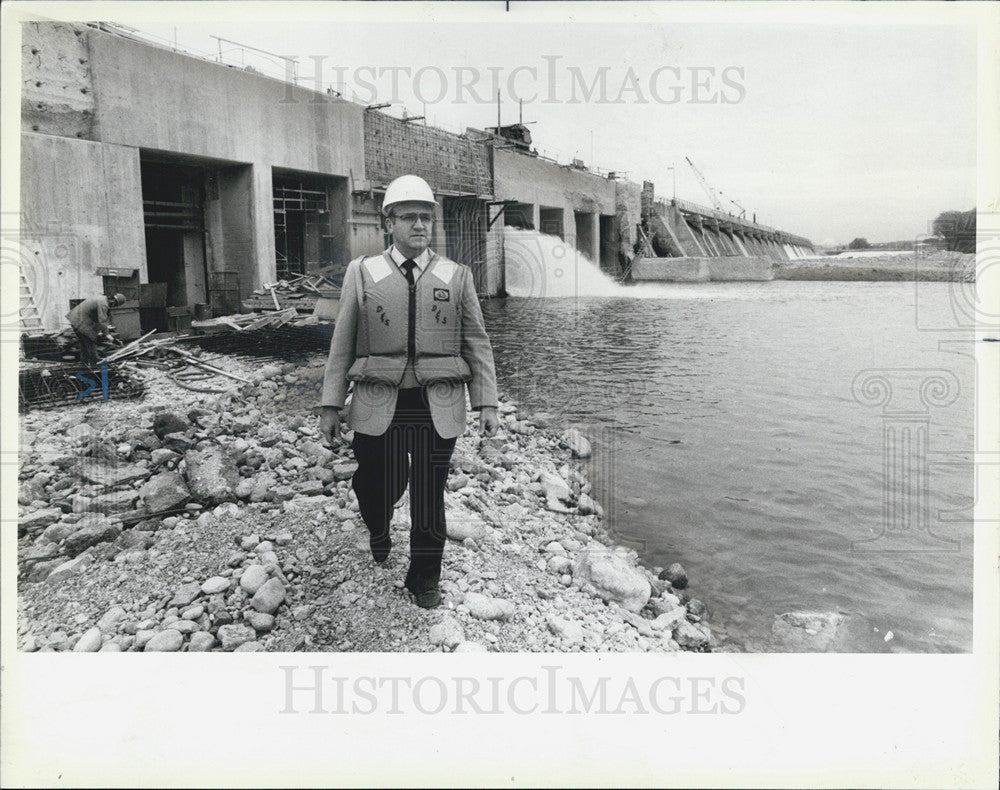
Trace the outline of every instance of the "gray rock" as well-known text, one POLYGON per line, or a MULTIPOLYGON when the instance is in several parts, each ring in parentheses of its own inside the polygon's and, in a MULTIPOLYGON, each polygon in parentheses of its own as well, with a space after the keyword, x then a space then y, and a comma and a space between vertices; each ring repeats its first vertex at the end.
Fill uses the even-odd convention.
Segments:
POLYGON ((184 607, 192 603, 202 591, 201 586, 198 582, 190 582, 181 585, 175 592, 168 605, 171 607, 175 606, 184 607))
POLYGON ((174 413, 166 411, 162 411, 155 415, 153 423, 153 430, 157 437, 162 440, 168 435, 174 433, 182 433, 192 427, 187 419, 174 413))
POLYGON ((201 629, 198 623, 190 620, 178 619, 164 626, 166 628, 172 629, 184 634, 192 634, 201 629))
POLYGON ((673 563, 670 567, 666 569, 659 574, 659 578, 665 580, 669 581, 672 586, 676 589, 683 589, 687 587, 688 583, 688 578, 684 568, 680 563, 673 563))
POLYGON ((151 451, 151 456, 150 460, 153 466, 161 466, 171 461, 178 461, 181 457, 179 453, 167 448, 158 448, 151 451))
POLYGON ((488 528, 482 519, 472 513, 462 512, 459 516, 449 516, 446 521, 446 534, 449 539, 460 542, 470 538, 477 541, 486 535, 488 528))
POLYGON ((256 635, 254 630, 249 625, 235 624, 224 625, 219 627, 217 636, 224 651, 232 651, 244 643, 254 640, 256 635))
POLYGON ((495 620, 506 620, 513 616, 515 609, 512 603, 503 599, 493 598, 478 592, 470 592, 465 595, 463 602, 472 616, 478 619, 495 620))
POLYGON ((176 472, 161 472, 148 480, 139 490, 140 497, 143 501, 145 507, 150 513, 154 513, 174 509, 184 504, 190 497, 190 492, 182 476, 176 472))
POLYGON ((480 643, 473 641, 463 641, 456 646, 453 651, 455 653, 481 653, 488 652, 488 648, 480 643))
POLYGON ((262 644, 256 641, 250 641, 242 644, 236 648, 233 652, 261 652, 265 649, 262 644))
POLYGON ((138 650, 142 650, 149 641, 158 633, 152 629, 141 629, 136 632, 134 642, 134 647, 138 650))
POLYGON ((275 618, 273 615, 255 611, 250 611, 245 615, 245 619, 256 632, 269 632, 273 629, 275 622, 275 618))
POLYGON ((26 532, 30 534, 40 531, 62 518, 62 510, 58 508, 46 508, 48 509, 34 510, 29 512, 19 518, 18 525, 19 531, 26 532))
POLYGON ((572 495, 569 487, 565 480, 559 475, 555 473, 543 470, 540 474, 540 481, 546 498, 569 502, 572 495))
POLYGON ((196 620, 201 617, 205 610, 205 606, 201 605, 197 605, 185 609, 181 614, 181 619, 188 620, 196 620))
POLYGON ((209 595, 225 592, 230 588, 231 580, 225 577, 219 576, 213 576, 202 583, 201 590, 204 594, 209 595))
POLYGON ((56 544, 59 543, 79 528, 76 523, 63 522, 49 524, 40 535, 46 540, 56 544))
POLYGON ((451 650, 464 641, 464 632, 458 621, 451 617, 447 617, 430 628, 429 637, 431 644, 436 646, 442 645, 451 650))
POLYGON ((681 648, 692 650, 699 650, 703 649, 709 645, 711 634, 705 626, 698 624, 693 624, 683 619, 673 630, 673 638, 681 648))
POLYGON ((84 633, 76 644, 73 649, 74 652, 98 652, 102 646, 103 637, 101 629, 95 626, 84 633))
POLYGON ((240 477, 233 458, 219 446, 211 446, 203 450, 188 450, 184 457, 189 488, 192 494, 198 501, 211 505, 233 500, 240 477))
POLYGON ((121 522, 109 520, 103 517, 91 519, 86 519, 86 524, 75 531, 65 539, 65 547, 70 556, 75 556, 91 546, 101 543, 115 540, 122 533, 122 526, 121 522))
POLYGON ((262 565, 255 564, 247 567, 240 577, 239 583, 241 588, 251 595, 255 594, 268 580, 268 573, 262 565))
POLYGON ((181 649, 183 642, 183 635, 178 631, 171 628, 154 634, 144 646, 144 652, 175 652, 181 649))
POLYGON ((582 583, 589 583, 605 601, 615 602, 630 612, 639 612, 650 598, 651 588, 649 582, 640 570, 630 565, 620 553, 611 551, 605 547, 596 545, 587 548, 579 554, 574 567, 573 576, 582 583))
POLYGON ((338 481, 351 479, 358 466, 356 462, 348 461, 341 461, 343 462, 334 463, 332 469, 334 475, 334 479, 338 481))
POLYGON ((272 578, 257 590, 251 601, 251 605, 256 611, 271 614, 275 612, 284 600, 285 596, 285 590, 280 580, 272 578))
POLYGON ((123 652, 124 648, 120 643, 113 641, 108 641, 102 645, 98 652, 123 652))
POLYGON ((91 558, 87 555, 80 555, 75 558, 58 565, 49 572, 45 579, 46 582, 52 584, 58 583, 69 577, 78 573, 91 562, 91 558))
POLYGON ((247 551, 253 550, 262 542, 257 534, 251 535, 242 537, 240 543, 242 550, 247 551))
POLYGON ((589 458, 592 453, 591 444, 583 434, 576 428, 569 428, 563 433, 562 438, 563 442, 568 446, 574 458, 589 458))
POLYGON ((215 637, 211 634, 205 631, 198 631, 191 635, 188 648, 189 652, 206 652, 212 649, 216 643, 215 637))
POLYGON ((121 620, 125 617, 126 613, 125 609, 121 606, 116 606, 111 607, 97 622, 97 626, 102 632, 109 633, 116 630, 121 620))
POLYGON ((549 631, 570 644, 582 643, 584 639, 584 631, 582 627, 579 623, 555 616, 550 616, 545 620, 549 631))
POLYGON ((111 489, 145 479, 149 476, 149 471, 143 466, 136 464, 127 464, 79 463, 78 472, 82 478, 92 483, 111 489))

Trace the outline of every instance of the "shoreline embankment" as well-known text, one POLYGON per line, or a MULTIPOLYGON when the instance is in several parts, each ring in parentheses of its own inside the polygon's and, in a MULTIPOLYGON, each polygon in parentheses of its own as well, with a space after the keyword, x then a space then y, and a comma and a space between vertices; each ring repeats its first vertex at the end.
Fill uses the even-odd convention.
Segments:
POLYGON ((148 394, 140 401, 109 402, 25 413, 20 420, 18 647, 25 651, 123 652, 380 651, 504 652, 513 651, 710 651, 715 645, 704 604, 689 597, 683 567, 644 569, 635 552, 613 545, 587 478, 588 442, 579 430, 557 428, 541 415, 531 419, 513 401, 501 401, 501 434, 485 439, 472 427, 458 442, 448 483, 447 537, 441 586, 446 603, 435 611, 418 609, 402 588, 408 549, 407 496, 398 504, 392 527, 394 547, 386 567, 374 567, 350 482, 354 466, 348 442, 327 448, 319 434, 315 404, 325 360, 317 353, 304 364, 262 364, 235 357, 211 356, 210 363, 253 380, 224 395, 194 395, 163 379, 146 381, 148 394))
POLYGON ((936 252, 931 254, 870 256, 845 258, 818 257, 776 261, 761 257, 746 258, 737 256, 709 258, 647 258, 637 260, 631 270, 632 279, 637 282, 697 283, 702 282, 759 282, 777 280, 820 281, 888 281, 975 282, 976 266, 974 254, 936 252))

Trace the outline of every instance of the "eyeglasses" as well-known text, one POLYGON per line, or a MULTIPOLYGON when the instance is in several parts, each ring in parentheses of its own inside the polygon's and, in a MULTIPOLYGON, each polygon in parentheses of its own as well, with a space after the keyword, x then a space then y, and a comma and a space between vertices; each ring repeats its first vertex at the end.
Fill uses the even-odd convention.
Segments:
POLYGON ((427 213, 407 213, 405 214, 393 214, 394 218, 409 224, 415 224, 418 219, 425 224, 431 223, 434 219, 434 215, 427 213))

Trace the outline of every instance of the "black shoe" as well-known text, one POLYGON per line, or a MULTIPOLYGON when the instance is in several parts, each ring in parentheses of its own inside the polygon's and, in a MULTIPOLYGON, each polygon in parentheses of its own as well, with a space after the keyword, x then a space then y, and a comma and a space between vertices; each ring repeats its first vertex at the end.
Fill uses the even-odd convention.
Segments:
POLYGON ((375 563, 382 566, 388 559, 391 548, 391 541, 387 538, 383 540, 377 540, 371 537, 369 543, 371 552, 375 563))
POLYGON ((422 608, 427 609, 435 608, 441 605, 443 599, 440 590, 435 587, 414 595, 416 605, 422 608))

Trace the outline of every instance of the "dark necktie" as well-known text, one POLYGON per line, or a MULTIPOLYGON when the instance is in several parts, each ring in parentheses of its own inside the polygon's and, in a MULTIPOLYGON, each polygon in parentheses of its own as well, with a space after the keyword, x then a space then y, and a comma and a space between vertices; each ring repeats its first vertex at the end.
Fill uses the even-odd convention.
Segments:
POLYGON ((404 274, 410 286, 414 286, 415 282, 413 271, 417 265, 414 260, 408 259, 403 262, 402 266, 404 270, 404 274))
POLYGON ((408 360, 412 364, 415 358, 415 281, 413 271, 416 267, 415 261, 411 259, 406 259, 402 265, 406 279, 409 285, 408 314, 408 360))

